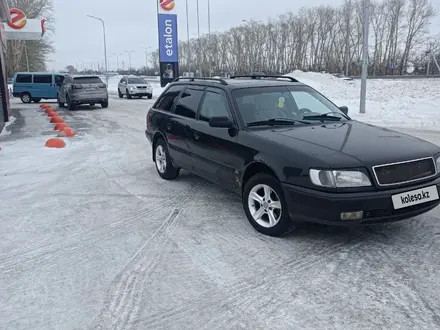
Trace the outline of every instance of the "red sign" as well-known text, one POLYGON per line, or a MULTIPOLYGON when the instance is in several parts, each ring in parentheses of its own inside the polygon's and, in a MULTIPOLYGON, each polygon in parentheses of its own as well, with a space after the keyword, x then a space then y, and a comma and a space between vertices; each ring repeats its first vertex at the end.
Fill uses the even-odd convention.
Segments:
POLYGON ((24 12, 16 8, 11 8, 10 11, 11 20, 12 21, 8 22, 8 26, 12 28, 17 30, 21 29, 26 25, 27 21, 26 14, 25 16, 24 12))
POLYGON ((175 6, 175 0, 160 0, 160 5, 163 10, 167 11, 171 11, 175 6))

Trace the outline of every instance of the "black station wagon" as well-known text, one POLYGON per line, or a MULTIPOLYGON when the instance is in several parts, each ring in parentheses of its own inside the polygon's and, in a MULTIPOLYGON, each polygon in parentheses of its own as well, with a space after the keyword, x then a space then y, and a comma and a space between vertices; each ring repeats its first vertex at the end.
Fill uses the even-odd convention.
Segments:
POLYGON ((338 107, 314 89, 290 77, 278 76, 239 76, 228 79, 209 79, 179 78, 169 85, 148 112, 146 135, 152 144, 152 158, 161 177, 167 180, 175 179, 182 168, 240 194, 246 216, 255 229, 267 235, 280 236, 288 232, 301 222, 312 222, 336 225, 367 224, 405 219, 427 212, 439 204, 439 184, 440 148, 428 142, 402 133, 352 120, 348 115, 348 107, 338 107))

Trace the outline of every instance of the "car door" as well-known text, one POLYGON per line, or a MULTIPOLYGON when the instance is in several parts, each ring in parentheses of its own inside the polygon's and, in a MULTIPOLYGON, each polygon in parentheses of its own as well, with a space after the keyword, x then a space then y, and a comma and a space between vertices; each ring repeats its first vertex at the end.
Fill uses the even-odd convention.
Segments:
POLYGON ((63 85, 65 78, 65 76, 63 75, 56 75, 54 76, 56 89, 55 93, 56 93, 55 97, 57 98, 63 85))
POLYGON ((198 120, 192 124, 192 136, 188 139, 193 161, 194 168, 199 174, 227 188, 234 188, 238 186, 236 169, 240 167, 242 157, 240 157, 240 148, 237 144, 237 129, 219 128, 210 127, 209 123, 210 117, 228 117, 237 127, 236 120, 232 114, 231 107, 227 95, 222 89, 210 87, 206 89, 199 107, 197 118, 198 120))
POLYGON ((33 77, 33 83, 34 89, 32 94, 32 98, 43 98, 47 99, 56 98, 56 91, 53 87, 54 83, 53 82, 53 76, 50 74, 34 74, 33 77))
POLYGON ((127 83, 126 78, 122 78, 119 83, 118 88, 121 94, 124 94, 126 91, 126 85, 127 83))
POLYGON ((153 107, 154 111, 153 120, 154 131, 159 131, 165 136, 168 144, 168 150, 171 158, 176 166, 183 167, 189 169, 191 168, 191 160, 185 153, 180 151, 187 149, 184 143, 181 141, 183 137, 179 136, 178 126, 172 124, 174 120, 174 114, 172 113, 179 96, 186 86, 182 84, 183 85, 174 85, 169 87, 159 98, 153 107))
POLYGON ((181 92, 177 101, 173 107, 173 111, 167 119, 166 126, 168 140, 170 152, 170 156, 184 168, 192 171, 193 167, 191 152, 189 145, 188 140, 192 135, 192 126, 196 121, 197 110, 203 94, 204 87, 192 85, 189 85, 181 92))

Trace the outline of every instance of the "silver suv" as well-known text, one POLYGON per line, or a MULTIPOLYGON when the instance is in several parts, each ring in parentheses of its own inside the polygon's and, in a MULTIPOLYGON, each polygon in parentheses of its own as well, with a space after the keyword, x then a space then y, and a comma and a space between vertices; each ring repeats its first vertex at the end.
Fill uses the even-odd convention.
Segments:
POLYGON ((86 76, 74 76, 68 75, 58 90, 57 99, 59 106, 63 107, 66 103, 69 110, 75 110, 78 105, 87 104, 93 106, 97 103, 101 104, 102 108, 107 108, 109 100, 107 86, 99 77, 94 75, 86 76))
POLYGON ((151 85, 146 82, 144 78, 133 76, 124 76, 120 81, 118 85, 118 94, 121 99, 125 94, 129 100, 134 96, 141 98, 141 97, 145 96, 149 99, 151 99, 153 95, 153 90, 151 85))

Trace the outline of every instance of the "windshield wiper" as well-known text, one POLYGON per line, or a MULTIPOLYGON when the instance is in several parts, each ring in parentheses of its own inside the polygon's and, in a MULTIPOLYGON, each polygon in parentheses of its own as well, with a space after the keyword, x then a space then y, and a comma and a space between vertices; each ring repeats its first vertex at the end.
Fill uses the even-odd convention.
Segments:
POLYGON ((349 119, 341 114, 342 113, 336 112, 327 112, 329 113, 321 114, 317 115, 303 116, 303 119, 308 120, 327 120, 340 121, 342 118, 349 119), (331 114, 336 114, 341 115, 341 117, 337 116, 331 116, 331 114))
POLYGON ((258 121, 252 122, 247 124, 247 127, 258 126, 262 126, 266 125, 270 126, 281 125, 294 125, 295 123, 310 124, 310 122, 305 121, 301 120, 297 120, 282 118, 273 118, 266 120, 262 121, 258 121))

